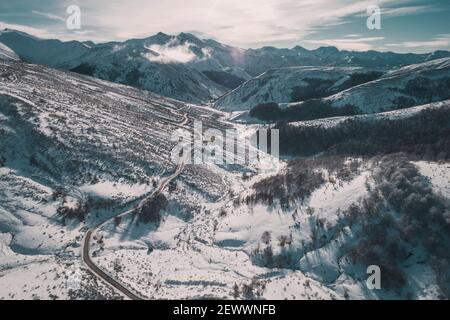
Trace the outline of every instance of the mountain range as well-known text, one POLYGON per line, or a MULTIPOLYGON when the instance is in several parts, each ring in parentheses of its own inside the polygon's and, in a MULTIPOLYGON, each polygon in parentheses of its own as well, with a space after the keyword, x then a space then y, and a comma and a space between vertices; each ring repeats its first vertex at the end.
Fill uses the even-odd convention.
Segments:
POLYGON ((275 103, 286 106, 300 108, 303 104, 315 99, 321 104, 328 104, 332 107, 337 108, 351 106, 360 113, 373 113, 402 108, 449 99, 450 95, 450 58, 442 58, 390 70, 380 69, 329 67, 301 67, 272 69, 246 82, 218 99, 214 104, 216 108, 227 111, 243 111, 251 109, 260 104, 275 103))
POLYGON ((226 45, 211 39, 201 39, 190 33, 181 33, 177 35, 169 35, 161 33, 142 39, 133 39, 122 42, 110 42, 97 44, 90 42, 49 40, 38 38, 16 30, 6 29, 0 32, 0 41, 18 55, 22 60, 94 76, 109 81, 125 84, 190 103, 204 104, 215 100, 249 80, 273 69, 286 68, 295 68, 281 71, 285 73, 290 70, 294 72, 290 77, 295 77, 296 67, 303 66, 353 67, 372 69, 387 69, 420 63, 450 56, 450 52, 438 51, 427 54, 405 54, 371 51, 363 52, 339 50, 334 47, 321 47, 312 51, 299 46, 288 49, 269 47, 264 47, 257 49, 244 49, 226 45))

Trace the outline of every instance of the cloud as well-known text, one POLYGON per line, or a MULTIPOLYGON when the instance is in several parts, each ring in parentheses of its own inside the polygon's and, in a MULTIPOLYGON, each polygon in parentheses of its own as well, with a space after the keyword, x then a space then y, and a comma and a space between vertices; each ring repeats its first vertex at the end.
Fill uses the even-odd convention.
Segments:
POLYGON ((346 50, 365 51, 370 50, 375 48, 371 42, 376 42, 381 41, 385 39, 384 37, 366 37, 362 38, 348 37, 346 38, 331 39, 313 40, 305 40, 305 42, 312 44, 324 46, 334 46, 342 50, 346 50))
POLYGON ((341 0, 227 0, 175 0, 157 1, 139 0, 131 1, 109 0, 105 6, 105 1, 98 1, 78 0, 84 19, 89 20, 92 25, 96 24, 104 27, 108 27, 113 38, 117 40, 123 40, 133 37, 144 37, 161 31, 171 34, 175 34, 188 30, 197 30, 212 38, 235 46, 250 47, 270 44, 275 45, 292 45, 309 35, 318 28, 330 27, 344 24, 357 14, 365 14, 368 6, 375 3, 383 7, 388 7, 399 0, 361 0, 357 1, 341 0))
POLYGON ((52 28, 51 32, 49 29, 42 28, 38 28, 20 24, 13 24, 0 21, 0 30, 7 28, 10 29, 21 31, 39 38, 46 39, 58 39, 64 41, 76 40, 81 41, 91 40, 97 42, 105 42, 109 40, 108 38, 104 37, 93 30, 76 30, 68 32, 65 28, 59 29, 52 28))
POLYGON ((413 48, 419 48, 423 47, 432 48, 439 49, 437 48, 443 47, 450 46, 450 34, 442 34, 430 40, 424 41, 408 41, 397 43, 389 43, 385 45, 388 47, 392 47, 413 48))
MULTIPOLYGON (((382 18, 386 18, 386 17, 390 18, 409 15, 418 14, 428 12, 434 12, 439 10, 438 8, 432 5, 422 5, 420 6, 414 6, 392 7, 380 7, 381 11, 381 14, 382 18)), ((366 17, 367 15, 366 11, 359 13, 355 16, 360 17, 366 17)))
POLYGON ((175 63, 187 63, 196 60, 197 58, 196 54, 191 50, 191 45, 187 42, 183 44, 177 44, 174 39, 168 43, 164 45, 160 45, 154 44, 146 48, 151 51, 147 53, 143 56, 150 61, 155 62, 166 64, 175 63))
POLYGON ((345 37, 350 38, 354 38, 361 37, 361 35, 359 34, 349 34, 345 35, 345 37))
MULTIPOLYGON (((369 5, 377 5, 381 7, 383 16, 396 17, 434 11, 442 8, 442 3, 429 4, 422 0, 244 0, 171 0, 159 1, 137 0, 130 1, 120 0, 76 0, 81 9, 82 21, 82 30, 90 30, 83 34, 73 32, 67 29, 61 19, 65 16, 65 8, 74 2, 70 0, 46 0, 50 5, 31 8, 27 13, 33 15, 38 15, 48 18, 46 28, 60 39, 90 39, 95 41, 116 40, 121 41, 133 38, 143 38, 161 31, 165 33, 172 34, 194 30, 204 38, 211 38, 224 43, 240 47, 260 47, 266 45, 289 47, 305 42, 304 39, 323 38, 338 38, 334 39, 315 41, 320 45, 335 45, 341 48, 360 50, 372 48, 376 43, 364 39, 366 28, 365 19, 369 5), (339 30, 345 30, 343 35, 336 35, 339 30), (342 40, 346 38, 354 39, 359 41, 342 40)), ((174 55, 186 60, 191 56, 185 52, 172 50, 174 55)), ((428 28, 436 30, 436 25, 428 28)), ((172 56, 170 51, 166 56, 172 56)))
POLYGON ((382 9, 381 14, 385 16, 392 17, 396 17, 400 16, 416 14, 428 12, 434 12, 438 10, 437 8, 431 5, 425 5, 421 6, 411 6, 407 7, 391 8, 382 9))
POLYGON ((32 13, 37 15, 45 17, 52 20, 65 21, 66 21, 66 19, 57 15, 52 14, 38 11, 34 10, 33 9, 32 13))

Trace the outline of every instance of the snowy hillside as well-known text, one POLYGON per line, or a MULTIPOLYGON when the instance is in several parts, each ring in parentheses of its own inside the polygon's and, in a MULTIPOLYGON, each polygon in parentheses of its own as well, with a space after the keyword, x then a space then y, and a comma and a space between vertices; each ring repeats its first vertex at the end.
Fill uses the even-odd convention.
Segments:
POLYGON ((373 113, 418 105, 442 100, 450 98, 450 58, 445 58, 419 64, 408 66, 387 73, 379 79, 371 82, 354 87, 336 94, 323 100, 326 102, 330 102, 333 107, 340 107, 346 105, 354 105, 363 113, 373 113))
POLYGON ((339 67, 290 67, 292 68, 273 69, 266 72, 261 75, 246 82, 236 89, 221 97, 214 104, 216 108, 229 111, 247 110, 252 108, 259 104, 271 102, 282 103, 287 103, 301 101, 309 99, 325 97, 352 86, 378 78, 382 73, 367 70, 360 68, 352 67, 345 68, 339 67), (357 78, 358 74, 361 79, 357 78))
POLYGON ((0 59, 15 60, 20 60, 20 59, 15 52, 5 45, 1 43, 0 44, 0 59))
POLYGON ((9 29, 6 29, 2 31, 0 29, 0 42, 12 49, 22 60, 50 66, 59 67, 63 65, 67 62, 80 57, 88 51, 88 46, 80 42, 76 41, 63 42, 58 40, 54 40, 40 39, 23 32, 9 29))
MULTIPOLYGON (((220 107, 220 103, 233 101, 233 105, 228 107, 232 110, 245 110, 230 116, 237 121, 248 123, 260 122, 265 123, 294 122, 364 114, 371 114, 423 105, 450 99, 450 58, 444 58, 423 63, 390 70, 383 73, 370 71, 352 73, 347 80, 327 89, 327 85, 334 83, 318 78, 307 86, 294 92, 304 101, 293 103, 278 103, 263 100, 267 97, 260 97, 258 89, 251 92, 251 96, 258 97, 264 102, 257 104, 246 111, 247 107, 239 108, 244 104, 238 99, 234 101, 235 96, 239 96, 240 90, 246 88, 246 83, 217 102, 216 106, 220 107)), ((263 84, 257 88, 264 88, 263 84)), ((306 80, 311 83, 311 78, 306 80)), ((277 87, 283 88, 283 84, 277 87)))
POLYGON ((354 121, 369 121, 395 120, 406 119, 412 117, 425 110, 437 110, 447 108, 450 106, 450 100, 442 101, 413 107, 390 111, 372 114, 359 115, 353 116, 348 116, 336 117, 313 120, 306 121, 290 122, 289 125, 297 127, 303 127, 330 128, 338 125, 345 121, 349 120, 354 121))
POLYGON ((450 100, 378 114, 333 118, 276 125, 280 132, 280 152, 290 159, 286 169, 276 175, 255 183, 252 190, 240 195, 240 206, 252 206, 252 214, 240 213, 228 221, 219 237, 221 242, 243 247, 254 255, 255 262, 264 265, 281 265, 306 272, 322 283, 326 283, 348 298, 417 299, 437 298, 444 299, 450 294, 449 280, 450 274, 446 268, 448 262, 450 215, 448 172, 449 146, 450 100), (371 291, 356 279, 364 279, 366 267, 372 264, 381 266, 385 290, 371 291), (259 228, 260 238, 248 230, 259 228))
MULTIPOLYGON (((120 298, 120 294, 89 273, 80 260, 84 237, 88 229, 117 213, 133 207, 141 198, 152 193, 156 185, 176 169, 169 158, 174 143, 170 141, 170 133, 181 126, 189 129, 195 119, 202 119, 205 126, 223 129, 231 125, 219 120, 222 115, 215 110, 189 105, 124 86, 21 62, 0 61, 0 130, 2 134, 0 140, 0 298, 73 299, 120 298)), ((143 297, 161 298, 232 297, 235 283, 242 298, 254 297, 338 298, 332 291, 300 271, 274 270, 254 265, 247 255, 214 243, 214 235, 222 207, 229 205, 234 190, 248 188, 241 178, 243 169, 225 169, 210 165, 185 166, 174 187, 162 191, 168 202, 159 222, 144 223, 134 213, 107 222, 93 241, 92 259, 113 276, 143 297), (299 284, 285 290, 292 280, 299 284)))
MULTIPOLYGON (((329 299, 450 299, 450 203, 449 194, 450 124, 450 58, 435 59, 447 54, 425 55, 340 51, 332 47, 279 49, 275 48, 239 49, 184 33, 174 36, 161 33, 148 38, 100 44, 43 40, 7 29, 0 33, 0 299, 329 299), (193 123, 201 120, 204 129, 235 129, 240 139, 270 125, 232 122, 255 116, 255 109, 279 130, 280 165, 267 172, 262 165, 275 159, 269 154, 259 154, 259 162, 248 164, 190 164, 188 151, 183 163, 174 163, 170 155, 180 140, 172 135, 179 129, 187 130, 189 139, 198 134, 193 123), (368 266, 380 266, 382 288, 373 290, 366 285, 368 266), (215 108, 203 105, 220 96, 215 108)), ((213 138, 201 142, 204 151, 213 138)))

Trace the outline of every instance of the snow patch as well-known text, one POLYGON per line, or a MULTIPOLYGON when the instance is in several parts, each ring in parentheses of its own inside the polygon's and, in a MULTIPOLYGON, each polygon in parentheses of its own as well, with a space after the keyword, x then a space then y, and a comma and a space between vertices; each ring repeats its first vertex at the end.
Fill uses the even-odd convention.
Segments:
POLYGON ((421 174, 427 177, 430 181, 434 190, 446 198, 450 198, 450 164, 442 164, 423 161, 413 163, 418 167, 421 174))
POLYGON ((134 185, 109 181, 97 182, 99 183, 89 185, 85 185, 79 188, 83 192, 102 198, 110 198, 122 196, 125 197, 134 197, 139 196, 143 194, 148 191, 149 187, 148 185, 142 185, 138 184, 134 185))

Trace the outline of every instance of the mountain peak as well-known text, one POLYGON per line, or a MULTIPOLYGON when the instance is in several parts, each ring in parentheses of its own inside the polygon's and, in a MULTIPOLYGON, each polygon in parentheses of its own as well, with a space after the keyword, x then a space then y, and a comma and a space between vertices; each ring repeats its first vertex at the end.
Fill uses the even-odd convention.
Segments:
POLYGON ((313 51, 328 53, 335 53, 339 52, 339 49, 337 47, 333 46, 322 46, 313 51))
POLYGON ((276 51, 279 49, 273 46, 263 46, 261 49, 261 50, 266 51, 276 51))
POLYGON ((32 35, 25 32, 14 29, 8 28, 4 28, 6 29, 0 30, 0 35, 7 34, 11 34, 9 35, 15 34, 24 37, 26 37, 37 40, 40 39, 37 37, 32 35))
POLYGON ((192 37, 197 38, 194 34, 187 32, 181 32, 177 35, 180 37, 192 37))
POLYGON ((158 37, 171 37, 167 34, 162 32, 159 32, 155 35, 158 37))
POLYGON ((198 38, 198 37, 191 33, 180 32, 176 37, 180 42, 184 42, 188 41, 195 44, 199 44, 202 43, 202 40, 198 38))
POLYGON ((340 52, 338 48, 333 46, 322 46, 314 50, 312 50, 312 52, 320 56, 329 56, 337 54, 340 52))
POLYGON ((292 50, 299 51, 309 51, 309 50, 301 46, 298 45, 294 47, 293 46, 292 50))
POLYGON ((126 39, 125 43, 135 43, 142 44, 142 42, 147 43, 151 43, 164 44, 171 40, 173 36, 166 34, 162 32, 158 32, 157 34, 152 35, 145 38, 139 38, 127 40, 126 39))

